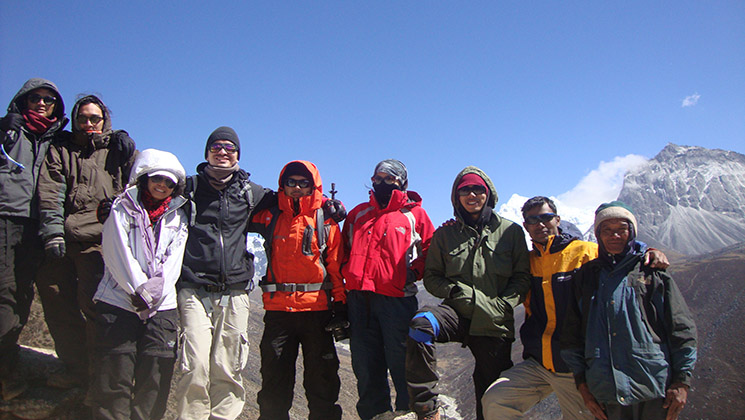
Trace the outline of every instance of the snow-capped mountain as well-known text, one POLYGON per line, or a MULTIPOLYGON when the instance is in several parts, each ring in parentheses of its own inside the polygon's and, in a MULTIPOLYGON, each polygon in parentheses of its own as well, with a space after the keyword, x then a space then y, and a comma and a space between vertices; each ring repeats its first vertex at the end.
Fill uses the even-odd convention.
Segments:
POLYGON ((696 255, 714 251, 745 240, 745 155, 730 151, 668 144, 657 156, 627 174, 618 198, 632 206, 639 224, 639 238, 650 245, 690 255, 696 255))
MULTIPOLYGON (((633 162, 628 171, 619 166, 613 171, 595 171, 578 184, 578 189, 593 200, 576 201, 571 194, 566 193, 551 197, 555 202, 562 220, 575 224, 583 233, 586 240, 595 240, 592 230, 595 209, 600 203, 613 200, 616 196, 633 208, 639 224, 639 238, 650 245, 689 255, 696 255, 714 251, 745 240, 745 156, 731 151, 669 144, 656 156, 648 161, 633 162), (602 192, 579 187, 583 184, 592 185, 591 178, 613 177, 617 175, 624 177, 622 187, 616 187, 617 183, 609 183, 602 192)), ((499 208, 499 214, 518 223, 522 222, 521 207, 529 198, 515 194, 499 208)))

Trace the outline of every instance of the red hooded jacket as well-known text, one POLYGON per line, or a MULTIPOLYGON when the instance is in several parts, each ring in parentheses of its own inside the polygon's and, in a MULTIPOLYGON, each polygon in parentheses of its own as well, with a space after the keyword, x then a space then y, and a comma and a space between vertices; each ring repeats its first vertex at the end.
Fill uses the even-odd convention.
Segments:
POLYGON ((394 190, 388 205, 381 209, 373 194, 370 194, 370 201, 356 206, 348 215, 345 221, 343 233, 345 249, 342 273, 345 279, 347 290, 355 290, 370 291, 387 296, 400 297, 413 295, 417 291, 412 282, 422 278, 427 251, 435 228, 421 205, 421 199, 417 192, 394 190))

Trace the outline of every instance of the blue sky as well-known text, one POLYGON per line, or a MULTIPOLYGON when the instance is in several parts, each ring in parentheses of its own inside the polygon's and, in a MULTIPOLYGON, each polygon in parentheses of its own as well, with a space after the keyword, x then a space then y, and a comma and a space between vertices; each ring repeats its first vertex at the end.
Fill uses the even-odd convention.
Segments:
POLYGON ((113 112, 113 127, 128 130, 141 149, 153 147, 175 152, 190 174, 203 159, 204 143, 211 131, 221 125, 234 126, 242 141, 241 165, 258 183, 275 188, 280 168, 290 160, 306 159, 317 163, 327 188, 334 181, 348 209, 365 200, 376 162, 393 156, 409 167, 410 188, 422 194, 425 207, 436 225, 451 215, 449 193, 453 178, 465 165, 478 165, 494 179, 502 204, 515 193, 523 196, 564 194, 601 163, 633 153, 651 158, 669 142, 745 152, 745 1, 607 2, 457 2, 391 1, 217 2, 175 1, 85 2, 0 2, 0 100, 5 105, 28 77, 46 77, 58 85, 70 109, 79 93, 99 93, 113 112))

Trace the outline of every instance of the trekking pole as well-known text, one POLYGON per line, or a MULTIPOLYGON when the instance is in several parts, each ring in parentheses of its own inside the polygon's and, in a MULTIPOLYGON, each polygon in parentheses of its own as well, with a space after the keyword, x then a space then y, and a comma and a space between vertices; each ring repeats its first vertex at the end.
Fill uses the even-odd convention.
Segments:
POLYGON ((335 183, 332 182, 331 185, 331 189, 329 192, 331 196, 332 201, 333 200, 335 199, 335 195, 338 191, 335 188, 335 183))

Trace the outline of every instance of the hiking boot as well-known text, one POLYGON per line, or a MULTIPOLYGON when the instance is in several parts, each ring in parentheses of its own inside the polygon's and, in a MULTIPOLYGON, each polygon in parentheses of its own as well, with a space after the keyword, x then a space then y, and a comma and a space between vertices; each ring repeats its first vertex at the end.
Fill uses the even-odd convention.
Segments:
POLYGON ((83 385, 82 378, 78 375, 73 374, 66 370, 56 372, 49 376, 46 382, 48 386, 60 389, 69 389, 82 386, 83 385))
POLYGON ((8 401, 24 393, 28 388, 28 384, 25 380, 18 378, 7 378, 0 381, 0 385, 2 388, 2 396, 3 400, 8 401))
POLYGON ((417 414, 417 419, 420 420, 439 420, 441 419, 439 410, 438 408, 435 412, 425 415, 423 415, 417 414))

